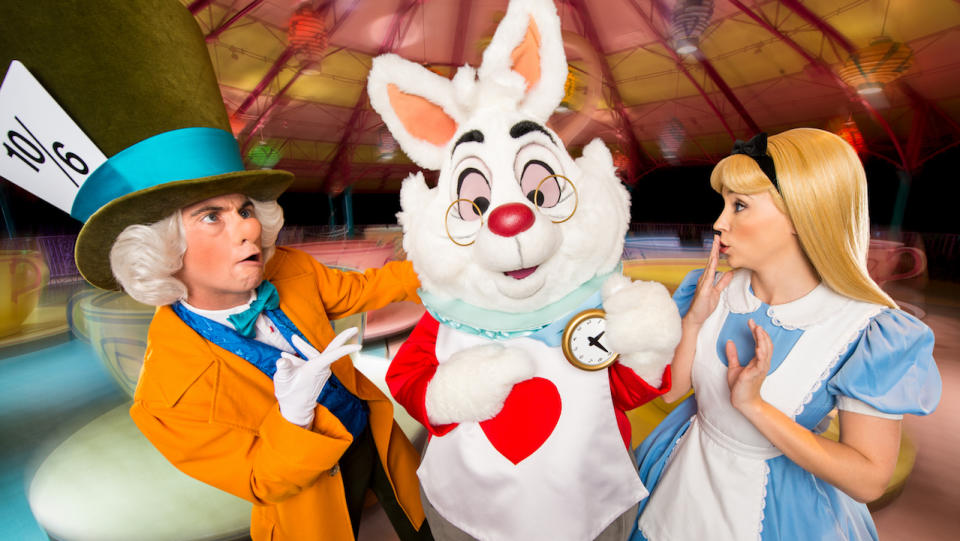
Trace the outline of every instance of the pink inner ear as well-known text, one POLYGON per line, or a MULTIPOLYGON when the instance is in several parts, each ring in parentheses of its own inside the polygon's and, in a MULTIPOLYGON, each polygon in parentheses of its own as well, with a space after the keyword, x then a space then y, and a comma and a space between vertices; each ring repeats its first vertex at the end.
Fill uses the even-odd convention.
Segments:
POLYGON ((457 126, 456 122, 437 105, 420 96, 402 92, 393 84, 388 84, 387 89, 392 108, 406 129, 412 136, 438 146, 445 145, 455 134, 457 126))
POLYGON ((540 52, 541 38, 536 24, 532 16, 525 36, 523 40, 511 53, 511 58, 513 62, 512 69, 522 75, 527 81, 527 88, 528 90, 537 84, 540 79, 540 52))

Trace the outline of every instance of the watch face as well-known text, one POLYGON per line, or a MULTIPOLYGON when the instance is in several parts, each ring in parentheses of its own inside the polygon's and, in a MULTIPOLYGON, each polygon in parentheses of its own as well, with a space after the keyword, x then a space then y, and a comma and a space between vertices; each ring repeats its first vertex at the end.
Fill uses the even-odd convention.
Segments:
POLYGON ((606 339, 606 324, 602 310, 596 309, 582 312, 573 317, 567 325, 563 337, 563 351, 568 360, 577 367, 587 370, 598 370, 610 365, 616 360, 617 355, 609 346, 606 339))

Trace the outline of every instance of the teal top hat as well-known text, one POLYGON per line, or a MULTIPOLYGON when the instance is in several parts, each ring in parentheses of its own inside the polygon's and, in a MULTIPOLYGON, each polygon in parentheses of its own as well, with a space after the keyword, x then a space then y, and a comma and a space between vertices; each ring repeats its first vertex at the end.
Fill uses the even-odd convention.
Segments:
POLYGON ((13 60, 20 61, 109 159, 89 175, 76 194, 70 214, 84 223, 76 243, 75 258, 79 271, 90 284, 107 289, 118 288, 109 266, 109 251, 118 234, 128 225, 153 223, 192 203, 223 194, 242 193, 256 200, 275 200, 293 181, 292 173, 272 170, 245 171, 237 144, 232 133, 202 32, 189 12, 175 0, 31 0, 6 9, 0 20, 0 70, 5 70, 13 60))

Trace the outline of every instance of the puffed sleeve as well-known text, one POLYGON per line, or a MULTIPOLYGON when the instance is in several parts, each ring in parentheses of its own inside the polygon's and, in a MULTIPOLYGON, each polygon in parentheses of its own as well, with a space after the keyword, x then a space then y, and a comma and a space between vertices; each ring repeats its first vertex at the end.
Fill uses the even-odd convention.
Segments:
POLYGON ((696 269, 687 274, 675 291, 672 297, 678 308, 681 317, 685 316, 690 307, 695 294, 698 281, 705 269, 696 269))
POLYGON ((939 402, 941 391, 941 379, 932 355, 934 346, 934 336, 930 328, 909 314, 898 310, 885 310, 873 318, 859 338, 852 346, 845 362, 828 383, 828 392, 838 397, 838 408, 859 411, 852 399, 886 414, 904 414, 925 415, 931 413, 939 402), (845 400, 851 407, 844 407, 845 400))

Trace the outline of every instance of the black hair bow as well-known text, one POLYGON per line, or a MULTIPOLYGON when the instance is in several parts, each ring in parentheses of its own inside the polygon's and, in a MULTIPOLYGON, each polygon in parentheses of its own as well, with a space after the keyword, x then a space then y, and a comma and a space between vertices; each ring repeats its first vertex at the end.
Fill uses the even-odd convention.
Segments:
POLYGON ((767 153, 767 135, 764 131, 756 135, 748 141, 736 140, 730 155, 741 154, 746 155, 753 159, 778 191, 780 191, 776 174, 775 166, 773 160, 767 153))

